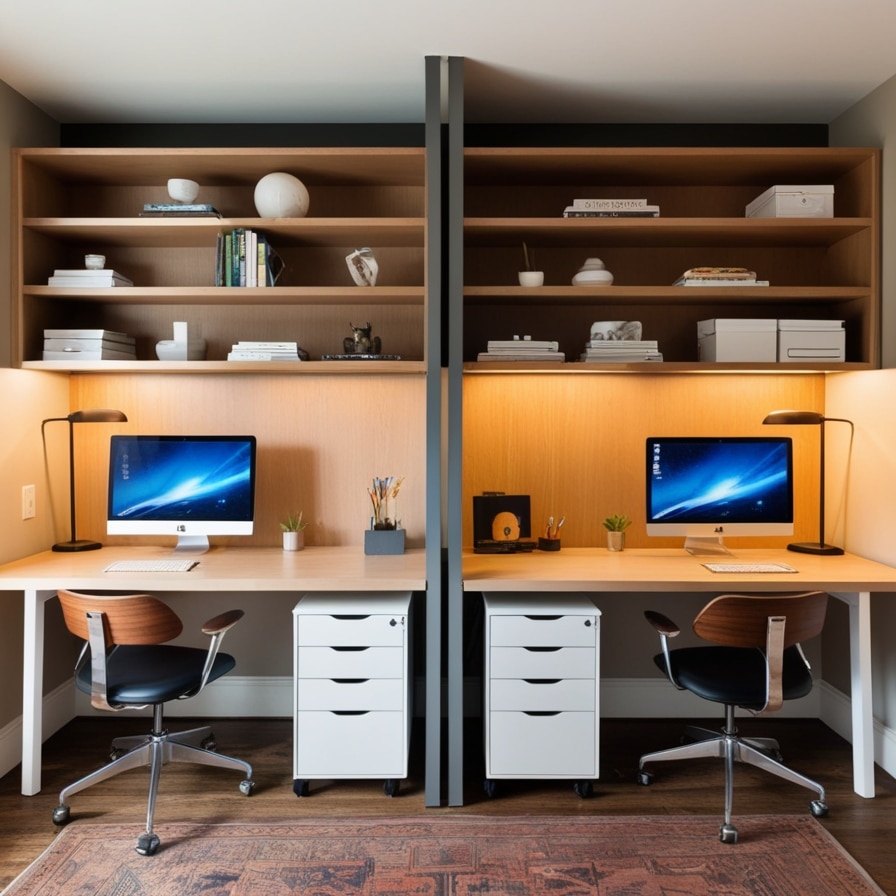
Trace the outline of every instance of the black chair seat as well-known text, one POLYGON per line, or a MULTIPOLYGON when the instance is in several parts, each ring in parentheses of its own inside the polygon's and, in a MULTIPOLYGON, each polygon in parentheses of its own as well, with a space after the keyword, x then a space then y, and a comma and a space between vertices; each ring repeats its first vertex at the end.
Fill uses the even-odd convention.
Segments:
MULTIPOLYGON (((766 697, 766 666, 763 654, 759 649, 718 646, 699 646, 670 650, 670 661, 673 674, 678 684, 708 701, 758 710, 763 707, 766 697)), ((785 700, 800 698, 810 693, 812 686, 812 677, 797 648, 793 646, 785 650, 783 656, 783 695, 785 700)), ((665 676, 666 670, 664 654, 654 656, 654 661, 665 676)))
MULTIPOLYGON (((207 657, 207 650, 175 645, 118 645, 107 654, 107 698, 112 705, 142 705, 166 703, 192 693, 199 687, 203 668, 207 657)), ((214 681, 234 668, 235 660, 231 655, 219 652, 215 657, 208 681, 214 681)), ((88 662, 78 671, 77 686, 84 693, 91 694, 91 668, 88 662)))

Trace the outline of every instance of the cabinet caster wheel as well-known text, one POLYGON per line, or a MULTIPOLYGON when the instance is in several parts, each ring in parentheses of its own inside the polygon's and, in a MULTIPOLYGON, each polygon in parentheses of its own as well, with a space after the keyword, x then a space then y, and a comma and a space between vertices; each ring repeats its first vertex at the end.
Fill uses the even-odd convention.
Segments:
POLYGON ((154 834, 148 833, 144 833, 138 839, 135 849, 140 855, 147 856, 151 856, 155 854, 159 848, 160 844, 160 838, 154 834))
POLYGON ((810 810, 813 817, 818 818, 828 817, 829 812, 827 804, 822 800, 814 800, 810 802, 810 810))
POLYGON ((737 843, 738 837, 737 829, 732 825, 728 824, 724 824, 720 827, 719 834, 719 838, 722 843, 731 844, 737 843))
POLYGON ((653 781, 654 777, 652 773, 643 770, 639 770, 637 777, 637 783, 643 786, 649 786, 653 781))
POLYGON ((246 779, 241 782, 239 786, 240 792, 246 796, 251 796, 255 789, 255 782, 249 779, 246 779))
POLYGON ((383 791, 387 797, 393 797, 398 794, 400 787, 400 782, 396 779, 388 779, 384 782, 383 791))
POLYGON ((52 819, 54 824, 58 826, 62 826, 68 823, 70 819, 70 811, 69 807, 65 805, 62 805, 55 808, 53 811, 52 819))
POLYGON ((593 782, 589 780, 582 780, 584 781, 579 781, 574 784, 574 791, 580 798, 585 799, 591 798, 593 794, 593 782))
POLYGON ((486 796, 490 799, 495 797, 497 790, 497 781, 490 779, 486 779, 483 785, 483 789, 486 796))
POLYGON ((295 779, 293 785, 293 791, 297 797, 304 797, 309 795, 309 782, 302 779, 295 779))

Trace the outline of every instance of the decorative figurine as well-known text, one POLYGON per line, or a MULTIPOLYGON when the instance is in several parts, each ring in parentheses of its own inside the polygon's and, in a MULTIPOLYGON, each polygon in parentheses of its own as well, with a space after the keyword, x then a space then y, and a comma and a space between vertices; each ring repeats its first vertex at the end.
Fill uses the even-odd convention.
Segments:
POLYGON ((350 324, 354 336, 344 338, 343 347, 346 355, 381 355, 381 337, 371 337, 372 325, 368 321, 365 326, 357 326, 350 324))

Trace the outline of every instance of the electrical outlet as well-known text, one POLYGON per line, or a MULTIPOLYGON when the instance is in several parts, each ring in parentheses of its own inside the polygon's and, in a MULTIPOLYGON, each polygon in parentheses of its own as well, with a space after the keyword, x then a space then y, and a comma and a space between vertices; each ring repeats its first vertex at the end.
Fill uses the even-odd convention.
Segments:
POLYGON ((35 486, 32 484, 22 486, 22 520, 33 519, 36 515, 35 500, 35 486))

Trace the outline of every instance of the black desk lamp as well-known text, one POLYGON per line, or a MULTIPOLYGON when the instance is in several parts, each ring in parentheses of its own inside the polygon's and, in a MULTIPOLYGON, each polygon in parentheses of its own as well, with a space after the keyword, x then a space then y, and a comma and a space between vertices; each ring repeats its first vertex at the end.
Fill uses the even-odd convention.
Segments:
POLYGON ((825 437, 824 424, 829 421, 848 423, 851 429, 851 437, 854 430, 852 421, 841 418, 826 417, 819 413, 810 411, 781 410, 772 412, 763 420, 764 424, 805 425, 820 425, 820 479, 819 494, 820 498, 819 519, 819 542, 799 543, 788 544, 788 549, 796 552, 823 555, 842 555, 844 549, 824 543, 825 527, 825 437))
POLYGON ((69 461, 70 483, 70 540, 52 545, 52 550, 59 552, 74 552, 100 549, 103 545, 99 542, 88 540, 80 540, 76 538, 74 443, 73 439, 74 423, 127 422, 127 416, 120 411, 111 409, 87 409, 73 412, 66 417, 54 418, 49 418, 42 421, 42 440, 44 436, 44 427, 46 423, 67 421, 69 425, 69 461))

